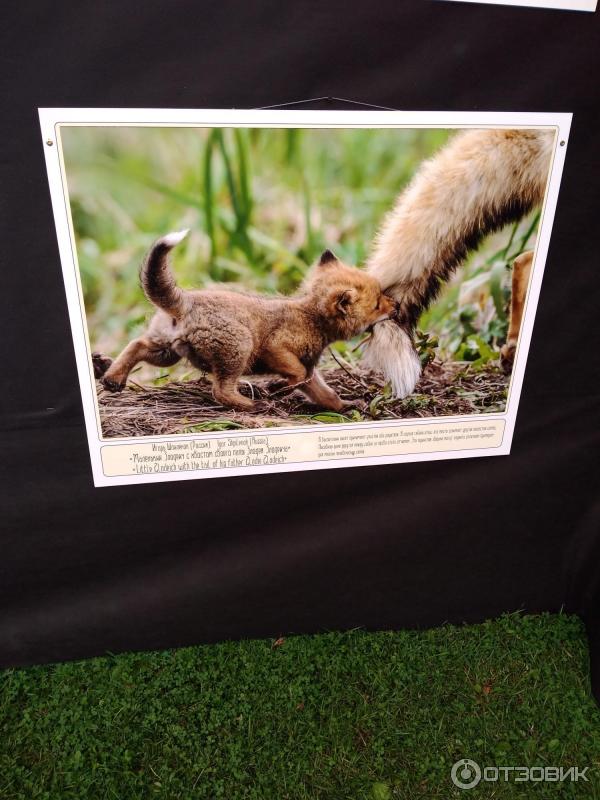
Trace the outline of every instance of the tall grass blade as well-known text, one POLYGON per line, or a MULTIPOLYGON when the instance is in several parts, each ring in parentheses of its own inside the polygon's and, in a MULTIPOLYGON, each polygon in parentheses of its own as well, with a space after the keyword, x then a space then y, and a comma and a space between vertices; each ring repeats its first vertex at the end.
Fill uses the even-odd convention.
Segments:
POLYGON ((217 250, 214 219, 214 214, 215 202, 213 180, 213 153, 215 145, 215 135, 217 131, 215 128, 210 134, 206 143, 204 153, 203 173, 204 181, 204 206, 206 231, 210 242, 210 250, 209 271, 213 279, 218 279, 218 275, 215 274, 215 261, 217 250))
POLYGON ((244 226, 248 225, 250 221, 252 212, 253 202, 250 185, 250 181, 248 165, 246 138, 245 132, 238 128, 234 128, 234 136, 239 167, 240 198, 243 212, 244 226))

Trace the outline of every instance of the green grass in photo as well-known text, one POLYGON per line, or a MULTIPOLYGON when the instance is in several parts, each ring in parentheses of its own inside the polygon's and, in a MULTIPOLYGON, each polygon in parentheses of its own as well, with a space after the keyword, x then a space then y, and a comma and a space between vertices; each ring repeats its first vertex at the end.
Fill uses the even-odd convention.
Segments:
MULTIPOLYGON (((114 355, 143 328, 153 312, 139 285, 139 265, 153 240, 169 231, 191 228, 190 237, 172 254, 177 280, 185 287, 203 288, 216 282, 235 283, 259 292, 293 292, 319 254, 328 247, 349 264, 363 265, 382 220, 425 159, 432 157, 454 132, 437 129, 240 129, 62 126, 61 133, 82 284, 92 349, 114 355)), ((483 365, 496 358, 506 335, 511 263, 517 255, 534 245, 540 215, 535 214, 487 239, 444 289, 438 302, 420 319, 419 328, 431 335, 437 356, 483 365)), ((181 365, 166 372, 180 377, 181 365)))

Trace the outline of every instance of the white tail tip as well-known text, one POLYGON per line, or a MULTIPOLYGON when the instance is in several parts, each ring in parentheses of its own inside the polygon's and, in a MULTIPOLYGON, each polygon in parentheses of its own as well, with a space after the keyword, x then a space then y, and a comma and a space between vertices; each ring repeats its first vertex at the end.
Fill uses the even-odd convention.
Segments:
POLYGON ((185 229, 180 231, 168 233, 159 240, 160 243, 165 245, 170 248, 174 247, 182 241, 186 237, 189 232, 189 229, 185 229))
POLYGON ((402 399, 413 392, 421 374, 421 364, 410 337, 401 327, 391 322, 382 322, 374 327, 373 333, 362 359, 368 367, 384 374, 385 378, 391 382, 392 390, 395 397, 402 399))

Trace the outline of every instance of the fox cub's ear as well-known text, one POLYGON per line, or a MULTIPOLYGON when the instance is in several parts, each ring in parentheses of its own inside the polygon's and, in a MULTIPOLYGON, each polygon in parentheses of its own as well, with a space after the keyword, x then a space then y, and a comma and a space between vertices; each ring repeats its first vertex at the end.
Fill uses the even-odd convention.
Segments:
POLYGON ((358 298, 358 292, 354 287, 343 291, 337 296, 336 305, 337 310, 343 315, 347 314, 352 304, 355 303, 358 298))
POLYGON ((338 260, 331 250, 327 249, 322 254, 317 265, 322 266, 334 262, 338 260))

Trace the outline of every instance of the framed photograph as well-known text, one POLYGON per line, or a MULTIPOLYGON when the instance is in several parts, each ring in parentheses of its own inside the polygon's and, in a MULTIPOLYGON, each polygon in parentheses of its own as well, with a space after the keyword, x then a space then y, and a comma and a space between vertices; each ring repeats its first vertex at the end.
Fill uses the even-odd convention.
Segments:
POLYGON ((572 11, 583 11, 592 12, 596 11, 597 5, 597 0, 441 0, 445 2, 465 2, 483 4, 501 5, 510 6, 526 6, 536 8, 550 9, 572 11))
POLYGON ((571 114, 343 111, 95 109, 40 108, 42 136, 80 384, 95 486, 509 454, 569 134, 571 114))

